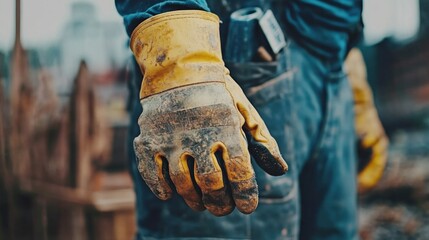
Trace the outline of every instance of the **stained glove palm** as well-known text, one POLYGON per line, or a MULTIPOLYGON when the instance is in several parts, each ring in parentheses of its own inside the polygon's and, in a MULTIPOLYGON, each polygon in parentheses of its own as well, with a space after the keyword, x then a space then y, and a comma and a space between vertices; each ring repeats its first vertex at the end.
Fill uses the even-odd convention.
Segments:
POLYGON ((258 192, 253 169, 250 159, 250 153, 261 167, 271 175, 281 175, 288 169, 279 152, 278 147, 261 118, 239 87, 230 77, 221 57, 219 35, 219 20, 215 15, 200 11, 175 11, 150 18, 138 26, 132 35, 131 48, 144 74, 140 95, 143 111, 139 119, 141 133, 135 140, 135 148, 139 170, 143 178, 155 195, 164 200, 171 197, 175 188, 189 206, 196 210, 202 210, 206 208, 215 215, 224 215, 230 213, 236 205, 241 212, 250 213, 254 211, 258 202, 258 192), (247 142, 246 135, 251 136, 252 140, 247 142))

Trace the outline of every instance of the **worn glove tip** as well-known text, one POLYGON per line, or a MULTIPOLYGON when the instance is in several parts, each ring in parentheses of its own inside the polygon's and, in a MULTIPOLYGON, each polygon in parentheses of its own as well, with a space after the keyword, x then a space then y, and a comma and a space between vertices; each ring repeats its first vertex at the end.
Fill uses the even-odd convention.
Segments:
POLYGON ((252 177, 251 179, 238 182, 230 182, 232 190, 233 198, 237 208, 239 211, 245 214, 249 214, 255 211, 257 207, 258 203, 258 188, 255 177, 252 177))
POLYGON ((210 207, 208 206, 209 211, 215 216, 220 217, 228 215, 234 210, 234 207, 232 206, 224 207, 218 208, 220 207, 210 207))
POLYGON ((189 201, 185 199, 186 204, 192 209, 195 211, 201 212, 205 210, 206 209, 201 201, 197 202, 195 202, 189 201))
POLYGON ((249 151, 252 156, 257 163, 264 171, 273 176, 280 176, 284 174, 288 171, 288 166, 279 153, 276 158, 267 147, 260 143, 250 138, 249 145, 249 151))

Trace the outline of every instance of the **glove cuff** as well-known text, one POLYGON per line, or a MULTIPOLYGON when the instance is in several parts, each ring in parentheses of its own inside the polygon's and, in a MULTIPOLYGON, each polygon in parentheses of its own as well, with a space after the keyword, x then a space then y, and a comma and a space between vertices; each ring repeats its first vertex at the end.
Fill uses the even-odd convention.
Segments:
POLYGON ((160 92, 183 86, 206 82, 224 82, 225 78, 224 61, 223 63, 221 52, 219 28, 219 18, 214 14, 202 11, 194 10, 184 10, 182 11, 174 11, 157 15, 146 20, 137 26, 133 32, 131 38, 130 46, 139 65, 144 75, 140 93, 141 99, 160 92))

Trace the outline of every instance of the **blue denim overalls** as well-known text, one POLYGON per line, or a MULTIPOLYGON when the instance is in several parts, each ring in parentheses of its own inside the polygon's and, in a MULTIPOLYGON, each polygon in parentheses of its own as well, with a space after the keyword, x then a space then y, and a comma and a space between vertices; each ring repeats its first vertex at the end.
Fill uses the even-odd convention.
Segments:
MULTIPOLYGON (((270 176, 254 164, 260 197, 259 205, 256 211, 249 215, 242 214, 236 210, 228 216, 216 217, 207 212, 193 212, 178 195, 167 201, 161 201, 152 194, 139 175, 131 142, 139 133, 137 122, 141 107, 137 97, 142 77, 137 66, 131 89, 132 105, 130 135, 129 140, 130 168, 135 184, 137 207, 138 239, 328 239, 346 240, 357 239, 356 186, 356 164, 354 148, 353 105, 351 89, 342 68, 342 61, 324 61, 312 55, 289 38, 287 46, 279 53, 276 62, 239 64, 228 63, 231 75, 241 86, 264 120, 278 144, 283 155, 289 166, 289 172, 279 177, 270 176)), ((258 6, 265 9, 274 7, 267 5, 261 5, 262 1, 247 1, 243 4, 238 1, 215 1, 208 1, 213 12, 218 14, 224 22, 221 34, 225 37, 225 26, 230 12, 245 6, 258 6)))

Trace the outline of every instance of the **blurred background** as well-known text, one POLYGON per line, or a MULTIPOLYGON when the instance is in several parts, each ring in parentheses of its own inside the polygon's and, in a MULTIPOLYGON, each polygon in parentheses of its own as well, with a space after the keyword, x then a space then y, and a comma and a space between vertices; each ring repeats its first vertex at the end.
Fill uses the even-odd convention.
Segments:
MULTIPOLYGON (((134 194, 127 168, 126 138, 128 122, 127 103, 128 93, 127 88, 130 78, 131 55, 122 21, 115 9, 114 1, 92 0, 1 0, 0 5, 0 232, 0 239, 131 239, 135 230, 134 194)), ((366 60, 369 82, 373 90, 379 113, 391 141, 390 155, 387 169, 379 185, 372 191, 359 197, 360 233, 362 239, 429 239, 429 125, 429 0, 364 0, 364 40, 359 46, 366 60)))

